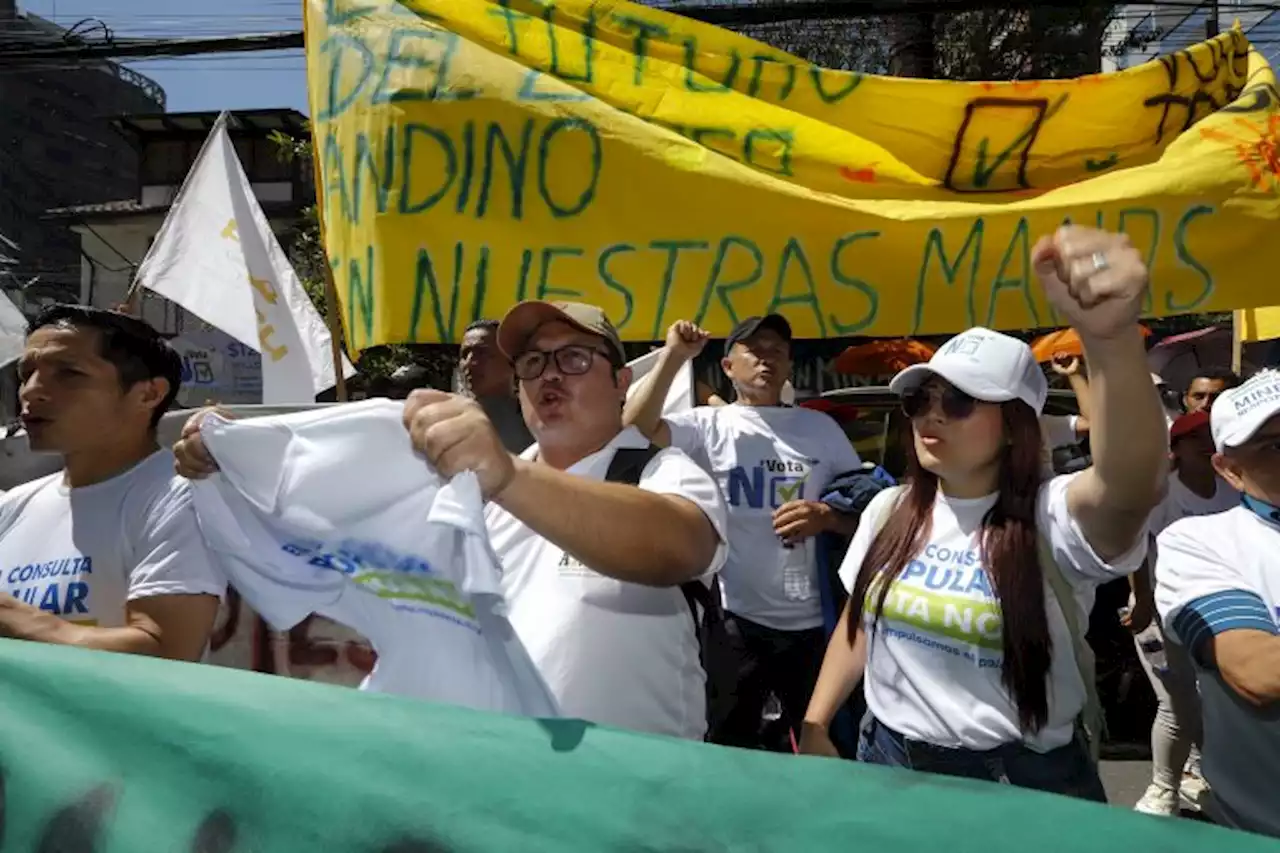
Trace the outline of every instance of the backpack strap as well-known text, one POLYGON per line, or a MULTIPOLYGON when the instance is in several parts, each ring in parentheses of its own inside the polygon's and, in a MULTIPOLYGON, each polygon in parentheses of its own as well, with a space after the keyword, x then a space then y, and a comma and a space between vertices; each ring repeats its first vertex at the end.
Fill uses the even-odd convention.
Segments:
POLYGON ((883 489, 880 494, 889 494, 891 497, 875 515, 869 518, 864 514, 859 524, 869 521, 872 525, 873 537, 878 536, 887 523, 890 516, 905 493, 907 487, 903 485, 894 485, 883 489))
MULTIPOLYGON (((644 469, 661 451, 660 447, 650 444, 643 448, 621 448, 616 450, 605 476, 605 481, 638 486, 644 469)), ((723 618, 723 611, 716 584, 708 585, 698 579, 679 585, 691 612, 697 630, 701 627, 699 609, 706 620, 714 622, 723 618)))
POLYGON ((1041 535, 1038 539, 1039 563, 1043 574, 1048 581, 1054 599, 1064 618, 1072 643, 1072 650, 1086 693, 1086 700, 1080 716, 1080 721, 1092 758, 1096 764, 1099 758, 1105 720, 1097 691, 1096 676, 1096 661, 1093 651, 1086 638, 1085 626, 1081 626, 1074 590, 1066 579, 1053 555, 1051 547, 1047 539, 1041 535))
POLYGON ((644 469, 662 450, 658 446, 650 444, 643 448, 621 448, 617 449, 605 475, 604 481, 638 486, 644 469))

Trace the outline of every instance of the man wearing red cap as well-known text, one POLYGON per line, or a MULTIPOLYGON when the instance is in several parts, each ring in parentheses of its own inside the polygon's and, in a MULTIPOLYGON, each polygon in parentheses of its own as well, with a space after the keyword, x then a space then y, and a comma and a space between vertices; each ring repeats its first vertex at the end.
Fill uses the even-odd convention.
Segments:
MULTIPOLYGON (((1138 653, 1159 702, 1152 730, 1153 780, 1134 810, 1141 813, 1170 816, 1179 814, 1182 799, 1195 808, 1201 808, 1209 790, 1200 774, 1199 746, 1202 739, 1202 726, 1194 672, 1189 658, 1180 646, 1167 643, 1162 626, 1157 618, 1135 636, 1138 653)), ((1214 447, 1208 410, 1202 409, 1176 418, 1170 428, 1170 451, 1173 471, 1168 480, 1168 493, 1150 517, 1149 527, 1153 537, 1183 518, 1218 514, 1239 505, 1240 494, 1217 474, 1213 465, 1214 447)), ((1134 593, 1149 596, 1144 605, 1154 608, 1149 587, 1134 593)))

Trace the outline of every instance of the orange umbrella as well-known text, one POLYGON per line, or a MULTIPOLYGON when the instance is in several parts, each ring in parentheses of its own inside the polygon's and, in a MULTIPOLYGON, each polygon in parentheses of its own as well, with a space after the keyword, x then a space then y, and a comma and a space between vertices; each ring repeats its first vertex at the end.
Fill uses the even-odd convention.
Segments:
MULTIPOLYGON (((1030 345, 1037 362, 1044 363, 1050 361, 1056 354, 1071 355, 1083 358, 1083 349, 1081 340, 1074 329, 1068 328, 1048 334, 1036 339, 1030 345)), ((1145 338, 1151 334, 1150 330, 1144 326, 1140 326, 1142 334, 1145 338)))
POLYGON ((894 374, 914 364, 926 362, 933 356, 936 349, 919 341, 908 339, 882 339, 847 348, 832 362, 832 368, 838 373, 868 376, 878 376, 894 374))

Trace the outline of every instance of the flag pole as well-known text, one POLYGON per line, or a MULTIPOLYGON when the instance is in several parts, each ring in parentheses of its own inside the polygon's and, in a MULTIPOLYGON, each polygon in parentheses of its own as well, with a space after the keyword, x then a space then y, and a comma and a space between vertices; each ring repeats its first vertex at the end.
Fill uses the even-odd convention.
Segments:
POLYGON ((1233 313, 1232 327, 1233 331, 1232 352, 1232 369, 1238 376, 1241 372, 1243 363, 1243 345, 1245 330, 1245 311, 1236 309, 1233 313))
MULTIPOLYGON (((336 398, 338 402, 348 402, 348 395, 342 360, 342 325, 340 319, 340 307, 331 267, 328 261, 327 248, 325 252, 324 275, 324 287, 326 310, 326 317, 331 339, 331 353, 334 369, 336 398)), ((322 238, 321 242, 322 248, 324 243, 322 238)))

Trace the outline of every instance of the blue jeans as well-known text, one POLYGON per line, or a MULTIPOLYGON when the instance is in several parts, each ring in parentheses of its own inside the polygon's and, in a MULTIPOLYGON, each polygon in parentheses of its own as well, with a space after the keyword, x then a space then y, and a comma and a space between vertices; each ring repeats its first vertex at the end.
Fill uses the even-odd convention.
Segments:
POLYGON ((1033 751, 1020 742, 1007 744, 987 751, 945 748, 909 739, 885 726, 868 713, 861 732, 856 760, 869 763, 952 776, 995 782, 1105 803, 1106 795, 1095 765, 1081 735, 1065 746, 1043 753, 1033 751))

